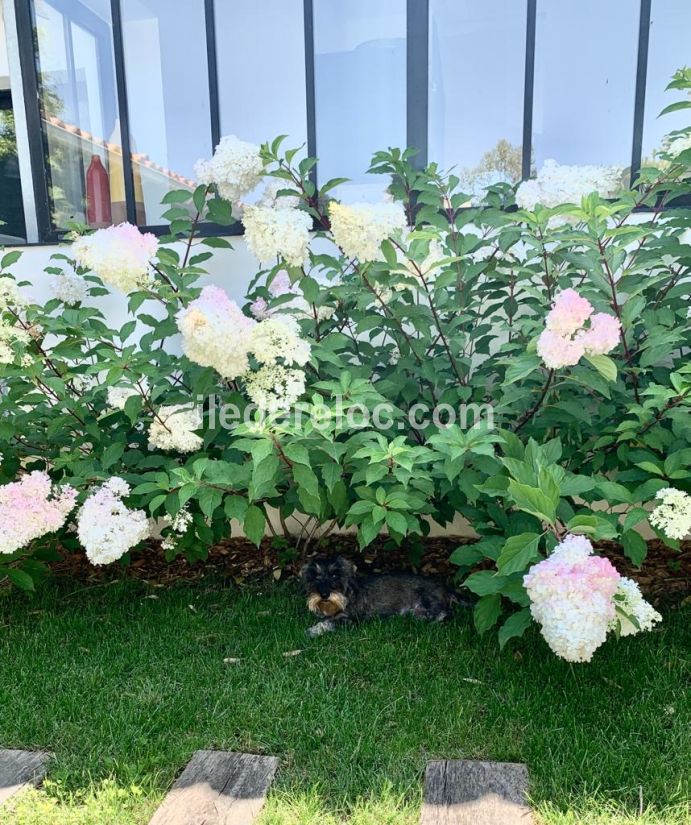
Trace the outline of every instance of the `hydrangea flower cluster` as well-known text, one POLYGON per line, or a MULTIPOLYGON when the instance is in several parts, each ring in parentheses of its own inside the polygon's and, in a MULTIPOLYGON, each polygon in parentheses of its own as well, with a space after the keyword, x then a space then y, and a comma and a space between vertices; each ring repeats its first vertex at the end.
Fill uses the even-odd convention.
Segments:
POLYGON ((272 414, 287 410, 295 404, 305 390, 305 378, 302 370, 285 367, 274 363, 262 365, 258 370, 247 374, 245 378, 245 384, 248 396, 258 409, 265 413, 272 414))
POLYGON ((107 402, 109 407, 113 410, 123 410, 127 401, 132 397, 139 396, 143 393, 148 393, 148 381, 144 378, 139 382, 141 389, 133 386, 112 386, 107 388, 107 402))
POLYGON ((671 539, 682 540, 691 530, 691 497, 683 491, 673 488, 663 488, 656 493, 656 497, 661 503, 654 509, 649 518, 650 524, 660 530, 671 539))
POLYGON ((163 550, 173 550, 176 545, 176 541, 178 537, 186 533, 193 521, 193 517, 186 505, 178 511, 171 520, 168 516, 166 521, 172 532, 163 539, 161 546, 163 550))
POLYGON ((684 151, 691 148, 691 133, 687 133, 669 137, 664 143, 663 151, 670 156, 676 157, 684 151))
POLYGON ((609 628, 613 631, 617 631, 621 637, 635 635, 640 632, 651 630, 656 623, 662 620, 661 615, 643 598, 638 583, 626 577, 621 577, 618 589, 615 595, 615 605, 619 609, 615 620, 609 628))
POLYGON ((398 202, 388 202, 376 204, 365 203, 343 204, 334 201, 330 204, 329 213, 332 234, 336 243, 348 257, 356 258, 362 262, 382 260, 381 245, 384 240, 405 229, 406 221, 403 205, 398 202))
POLYGON ((28 331, 22 328, 15 318, 25 303, 14 280, 8 277, 0 277, 0 363, 10 364, 15 362, 15 355, 14 344, 24 345, 29 342, 30 338, 28 331), (13 314, 6 313, 9 308, 13 314))
MULTIPOLYGON (((310 358, 311 351, 308 343, 300 337, 296 322, 290 317, 268 317, 268 308, 264 300, 259 310, 264 319, 258 322, 245 316, 219 287, 208 286, 203 289, 201 295, 178 315, 178 324, 183 336, 183 349, 189 359, 203 366, 211 366, 228 379, 243 378, 248 394, 261 410, 272 412, 291 405, 304 390, 304 375, 293 367, 303 367, 310 358), (260 370, 252 372, 250 368, 250 355, 260 364, 260 370)), ((161 432, 160 443, 170 440, 161 432)))
POLYGON ((249 368, 248 355, 251 336, 256 322, 244 315, 236 303, 231 300, 223 290, 215 286, 207 286, 202 289, 200 296, 177 315, 178 326, 183 338, 183 350, 190 360, 200 365, 214 368, 222 377, 233 380, 244 374, 249 368))
POLYGON ((307 212, 293 208, 275 208, 249 205, 244 208, 242 221, 245 229, 245 239, 250 250, 262 265, 269 264, 277 258, 282 258, 289 265, 299 267, 305 264, 309 242, 309 234, 313 221, 307 212))
POLYGON ((615 348, 619 340, 621 325, 617 318, 606 313, 595 313, 591 303, 570 288, 563 291, 556 297, 553 307, 545 319, 545 329, 538 338, 537 351, 547 367, 553 369, 576 365, 583 355, 603 355, 615 348), (585 330, 584 325, 590 319, 590 327, 585 330))
POLYGON ((288 316, 278 318, 270 318, 263 321, 254 328, 251 339, 249 350, 261 364, 274 364, 277 360, 282 358, 286 364, 304 366, 310 358, 311 351, 309 343, 300 337, 295 320, 288 316))
POLYGON ((203 444, 203 439, 195 431, 202 428, 202 415, 198 407, 182 404, 182 405, 160 406, 149 428, 149 443, 150 447, 173 452, 188 453, 198 451, 203 444))
POLYGON ((34 471, 22 477, 19 481, 0 486, 0 554, 11 554, 29 545, 32 541, 61 528, 75 504, 77 491, 68 486, 54 486, 46 472, 34 471))
POLYGON ((130 493, 130 486, 120 477, 112 477, 88 497, 78 513, 77 522, 77 534, 89 560, 96 565, 108 564, 121 558, 125 553, 150 536, 150 527, 146 513, 142 510, 129 510, 121 500, 130 493))
POLYGON ((615 166, 561 165, 549 158, 545 163, 535 179, 529 180, 520 184, 516 192, 516 203, 520 209, 533 210, 538 205, 552 208, 567 203, 579 204, 583 197, 595 192, 604 197, 613 197, 621 187, 623 169, 615 166))
POLYGON ((266 184, 261 196, 256 202, 257 206, 271 208, 297 208, 300 201, 297 191, 294 195, 287 194, 281 195, 280 192, 294 191, 293 185, 290 181, 276 178, 271 178, 266 184))
POLYGON ((210 160, 199 160, 195 165, 195 173, 199 182, 206 184, 215 184, 221 197, 235 202, 256 187, 264 175, 264 166, 258 146, 241 140, 234 135, 222 137, 210 160))
POLYGON ((52 274, 50 281, 50 286, 54 296, 68 306, 73 306, 84 301, 87 296, 88 284, 83 278, 73 271, 63 271, 58 274, 52 274))
POLYGON ((533 617, 541 626, 541 633, 554 653, 567 661, 576 662, 590 661, 596 649, 604 643, 608 633, 619 627, 621 635, 631 635, 639 630, 648 630, 661 616, 644 600, 636 583, 620 576, 608 559, 593 555, 592 543, 583 536, 567 535, 548 558, 532 566, 523 579, 531 603, 530 610, 533 617), (638 624, 639 628, 627 617, 633 617, 638 624))
POLYGON ((149 264, 156 254, 158 242, 152 233, 141 233, 138 228, 128 223, 123 223, 118 225, 100 229, 91 234, 79 236, 73 243, 72 250, 78 265, 94 272, 103 282, 128 294, 144 286, 149 278, 149 264))

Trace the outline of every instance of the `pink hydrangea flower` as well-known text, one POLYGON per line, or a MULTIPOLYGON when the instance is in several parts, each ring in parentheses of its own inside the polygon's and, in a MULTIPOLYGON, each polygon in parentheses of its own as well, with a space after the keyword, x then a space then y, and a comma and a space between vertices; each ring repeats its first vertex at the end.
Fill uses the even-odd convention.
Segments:
POLYGON ((593 314, 594 308, 587 299, 583 298, 572 288, 568 288, 557 295, 552 309, 546 316, 546 328, 562 336, 572 335, 583 327, 584 323, 593 314))
POLYGON ((276 297, 289 293, 291 290, 291 283, 290 278, 287 272, 281 270, 273 279, 268 287, 269 292, 276 297))
POLYGON ((26 547, 34 540, 61 528, 76 502, 77 492, 69 486, 60 487, 52 485, 51 479, 45 472, 34 471, 15 482, 0 486, 0 554, 11 554, 22 548, 26 547))
POLYGON ((266 300, 260 297, 250 304, 250 311, 253 317, 259 320, 266 319, 269 315, 268 305, 266 300))
POLYGON ((578 339, 573 340, 569 337, 564 337, 549 329, 545 329, 539 336, 537 344, 537 353, 549 369, 558 369, 563 367, 576 365, 584 354, 584 344, 578 339))
POLYGON ((606 313, 595 313, 590 320, 590 328, 579 334, 579 339, 588 355, 600 355, 607 354, 617 346, 620 337, 621 325, 617 318, 606 313))
POLYGON ((604 642, 616 617, 615 596, 622 578, 608 559, 594 555, 590 541, 582 536, 568 535, 555 549, 549 557, 530 568, 523 580, 531 602, 530 608, 532 616, 541 626, 541 633, 554 653, 568 661, 575 662, 590 661, 595 650, 604 642))

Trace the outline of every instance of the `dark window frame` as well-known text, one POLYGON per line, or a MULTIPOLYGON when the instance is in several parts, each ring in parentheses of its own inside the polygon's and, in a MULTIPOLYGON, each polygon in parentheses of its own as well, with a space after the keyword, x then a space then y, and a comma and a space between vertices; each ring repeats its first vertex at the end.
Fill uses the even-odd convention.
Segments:
MULTIPOLYGON (((34 194, 40 243, 57 243, 65 233, 52 229, 49 196, 49 172, 41 122, 35 36, 31 0, 14 0, 15 5, 34 194)), ((428 161, 429 0, 406 0, 407 31, 406 54, 406 143, 418 149, 413 161, 416 168, 424 168, 428 161)), ((120 0, 110 0, 117 98, 119 109, 127 217, 130 222, 135 223, 134 182, 131 155, 121 5, 120 0)), ((640 169, 644 120, 652 0, 639 0, 639 19, 631 155, 631 183, 635 180, 640 169)), ((527 15, 523 111, 522 180, 529 179, 532 145, 533 106, 537 11, 540 0, 526 0, 527 15)), ((317 157, 315 90, 314 15, 313 0, 303 0, 305 47, 305 86, 307 121, 307 149, 310 156, 317 157)), ((209 129, 214 147, 220 140, 219 86, 215 14, 215 0, 204 0, 204 5, 210 109, 209 129)), ((198 229, 200 235, 242 235, 240 223, 228 228, 203 223, 198 229)), ((165 224, 139 227, 158 235, 167 234, 168 228, 165 224)), ((318 163, 310 174, 317 184, 318 163)))

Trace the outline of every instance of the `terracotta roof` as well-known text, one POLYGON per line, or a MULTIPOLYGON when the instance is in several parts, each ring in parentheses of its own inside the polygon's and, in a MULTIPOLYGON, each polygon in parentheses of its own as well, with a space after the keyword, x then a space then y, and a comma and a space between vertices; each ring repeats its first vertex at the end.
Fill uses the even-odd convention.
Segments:
MULTIPOLYGON (((49 116, 43 120, 52 127, 64 131, 96 146, 101 147, 113 154, 122 154, 122 146, 109 142, 90 133, 73 124, 66 123, 56 116, 49 116)), ((152 161, 146 153, 140 153, 132 152, 132 162, 143 168, 150 169, 179 184, 191 189, 196 187, 196 182, 152 161)))

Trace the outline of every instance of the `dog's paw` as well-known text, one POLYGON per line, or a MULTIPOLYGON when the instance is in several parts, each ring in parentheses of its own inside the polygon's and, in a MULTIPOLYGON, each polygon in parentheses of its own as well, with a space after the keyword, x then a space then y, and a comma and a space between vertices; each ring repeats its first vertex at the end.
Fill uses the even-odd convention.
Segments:
POLYGON ((334 625, 328 621, 322 621, 306 630, 306 635, 311 638, 317 637, 332 630, 334 625))

